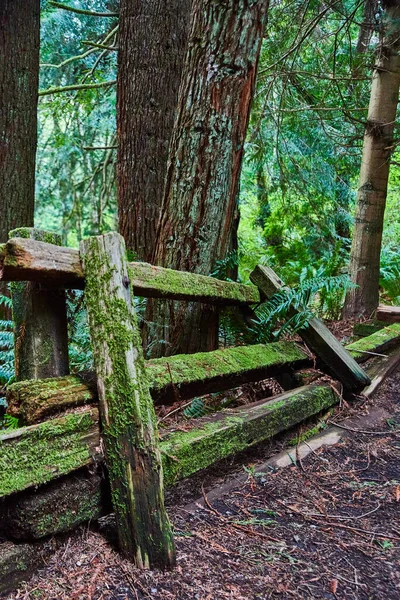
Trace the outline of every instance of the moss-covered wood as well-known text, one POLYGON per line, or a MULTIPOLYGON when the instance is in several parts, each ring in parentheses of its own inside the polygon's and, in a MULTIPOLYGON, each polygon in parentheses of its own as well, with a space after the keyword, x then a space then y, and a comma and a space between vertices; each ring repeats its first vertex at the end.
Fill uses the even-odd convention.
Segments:
MULTIPOLYGON (((129 276, 132 282, 134 293, 139 296, 158 298, 167 298, 225 305, 242 305, 258 303, 260 299, 258 290, 255 286, 223 281, 211 277, 152 266, 146 263, 131 262, 129 266, 129 276)), ((20 237, 14 237, 0 247, 0 280, 9 281, 38 281, 73 288, 84 288, 84 277, 78 250, 53 246, 49 237, 43 241, 37 241, 20 237)), ((21 236, 26 233, 25 229, 15 231, 21 236)))
POLYGON ((71 375, 64 377, 51 378, 43 380, 18 382, 8 386, 7 392, 8 414, 21 419, 21 424, 28 425, 36 423, 64 410, 91 403, 97 403, 98 399, 94 373, 84 380, 77 376, 71 375))
MULTIPOLYGON (((309 321, 308 326, 299 330, 298 333, 310 348, 325 365, 328 371, 338 378, 347 390, 356 392, 361 390, 371 382, 367 375, 363 370, 329 330, 319 319, 314 318, 309 321)), ((254 270, 250 276, 251 281, 258 286, 262 295, 266 298, 270 298, 284 287, 283 283, 272 269, 259 265, 254 270)), ((291 308, 287 316, 292 316, 299 312, 296 308, 291 308)))
POLYGON ((50 541, 42 542, 38 542, 34 544, 26 544, 7 542, 0 543, 0 594, 4 594, 14 589, 23 581, 28 580, 36 568, 44 564, 45 560, 51 552, 54 552, 55 545, 50 541))
POLYGON ((107 503, 103 501, 102 494, 101 477, 96 473, 80 472, 64 477, 36 490, 31 490, 8 499, 0 505, 0 529, 9 539, 26 541, 40 539, 47 536, 69 531, 82 523, 99 517, 107 503))
POLYGON ((162 443, 164 470, 166 483, 170 484, 220 460, 270 438, 282 431, 286 430, 307 418, 339 402, 339 397, 331 386, 310 385, 280 395, 266 402, 262 401, 239 410, 223 411, 213 416, 200 419, 201 425, 187 432, 178 431, 170 434, 162 443))
POLYGON ((400 306, 388 306, 380 305, 377 309, 376 314, 376 318, 383 322, 390 323, 400 323, 400 306))
POLYGON ((371 358, 371 353, 382 353, 400 344, 400 324, 395 324, 386 326, 372 335, 361 339, 346 346, 347 351, 354 357, 357 362, 362 362, 371 358))
MULTIPOLYGON (((51 288, 37 282, 21 282, 11 283, 11 291, 13 310, 15 349, 15 371, 16 379, 20 381, 24 380, 37 379, 67 375, 69 371, 68 350, 68 334, 65 291, 61 289, 51 288)), ((10 237, 18 236, 27 239, 50 242, 56 245, 61 245, 61 237, 57 234, 33 228, 26 227, 11 231, 10 237)))
POLYGON ((135 314, 132 289, 129 280, 124 240, 119 234, 114 233, 87 239, 81 242, 80 249, 85 271, 86 293, 86 303, 96 371, 103 439, 110 482, 113 507, 115 512, 119 539, 122 552, 140 568, 156 567, 167 568, 175 564, 175 549, 170 525, 164 506, 162 463, 158 445, 158 435, 153 403, 149 390, 139 332, 135 314))
MULTIPOLYGON (((277 342, 266 345, 261 344, 250 346, 245 346, 191 355, 181 355, 160 359, 154 359, 146 362, 146 373, 150 386, 153 399, 156 403, 168 403, 176 400, 177 394, 182 399, 217 391, 222 391, 244 383, 282 374, 294 368, 300 368, 310 363, 307 355, 297 344, 290 342, 277 342)), ((12 415, 20 418, 24 424, 33 424, 54 413, 68 408, 98 401, 96 385, 88 380, 83 381, 76 376, 61 377, 36 382, 32 381, 21 382, 10 385, 7 391, 8 412, 12 415)), ((95 381, 94 374, 91 380, 95 381)))
POLYGON ((0 434, 0 498, 36 485, 44 484, 53 479, 90 464, 100 451, 99 444, 98 409, 85 409, 36 425, 0 434))

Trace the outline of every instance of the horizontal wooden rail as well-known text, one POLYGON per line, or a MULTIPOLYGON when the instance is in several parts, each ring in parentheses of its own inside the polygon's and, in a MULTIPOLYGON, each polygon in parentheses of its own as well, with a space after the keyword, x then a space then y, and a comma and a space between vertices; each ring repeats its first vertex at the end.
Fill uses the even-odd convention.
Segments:
MULTIPOLYGON (((130 277, 135 295, 154 298, 168 298, 177 300, 194 301, 224 305, 245 305, 260 303, 260 294, 256 286, 223 281, 207 276, 153 266, 146 263, 132 262, 129 266, 130 277)), ((84 288, 84 276, 78 250, 23 238, 12 238, 7 243, 0 246, 0 281, 35 281, 52 285, 80 289, 84 288)))
POLYGON ((377 309, 376 314, 376 318, 380 321, 391 323, 400 323, 400 306, 390 306, 380 305, 377 309))
POLYGON ((354 357, 357 362, 363 362, 371 358, 376 353, 384 353, 388 350, 400 344, 400 323, 386 326, 373 334, 361 339, 346 346, 347 351, 354 357))
MULTIPOLYGON (((236 410, 227 410, 213 416, 200 419, 195 429, 185 432, 178 431, 166 433, 160 447, 162 454, 165 481, 168 485, 243 449, 270 438, 338 402, 338 396, 331 386, 314 384, 293 390, 266 401, 258 402, 236 410)), ((97 409, 88 407, 59 418, 4 434, 0 434, 0 498, 53 480, 85 466, 94 459, 101 458, 97 409)))
MULTIPOLYGON (((168 358, 154 359, 146 362, 146 370, 153 398, 158 403, 169 403, 179 398, 183 399, 206 393, 225 390, 246 382, 258 380, 281 373, 286 369, 297 368, 308 365, 310 359, 299 346, 292 342, 276 342, 266 345, 244 346, 204 353, 189 355, 178 355, 168 358)), ((94 374, 91 382, 86 382, 75 376, 69 376, 37 381, 20 382, 9 385, 7 392, 8 413, 21 418, 25 424, 32 424, 62 410, 84 404, 97 402, 97 393, 94 374)))

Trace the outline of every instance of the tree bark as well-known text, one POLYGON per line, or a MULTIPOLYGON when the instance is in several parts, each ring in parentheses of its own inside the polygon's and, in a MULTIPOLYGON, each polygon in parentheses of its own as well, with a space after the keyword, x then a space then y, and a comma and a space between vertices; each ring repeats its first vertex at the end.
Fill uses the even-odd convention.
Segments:
POLYGON ((383 38, 378 50, 373 76, 367 123, 364 138, 363 150, 350 261, 350 275, 353 282, 358 286, 349 292, 346 302, 344 313, 346 317, 370 316, 379 305, 379 277, 380 255, 391 153, 393 149, 393 134, 397 108, 400 82, 400 1, 381 2, 385 9, 382 23, 383 27, 383 38))
MULTIPOLYGON (((188 50, 179 95, 178 109, 170 151, 166 187, 157 236, 156 248, 151 262, 176 269, 209 275, 232 247, 232 233, 238 212, 237 199, 244 144, 255 83, 258 60, 266 21, 268 2, 259 0, 251 3, 241 0, 222 2, 214 0, 194 0, 188 50)), ((214 349, 218 344, 218 314, 207 311, 201 306, 169 305, 168 310, 158 303, 148 321, 152 321, 159 329, 154 337, 164 340, 164 344, 153 347, 159 352, 149 352, 153 356, 164 350, 167 355, 214 349)))
POLYGON ((179 87, 186 47, 191 0, 151 0, 144 2, 137 0, 120 0, 120 18, 117 93, 117 122, 119 139, 118 162, 118 187, 119 229, 125 240, 128 250, 133 250, 138 259, 149 262, 154 250, 157 223, 163 195, 169 145, 172 132, 179 87))
MULTIPOLYGON (((12 0, 0 0, 0 178, 0 243, 6 242, 10 229, 23 226, 33 226, 35 162, 37 139, 37 112, 39 65, 40 19, 40 0, 27 0, 23 3, 12 0)), ((7 286, 0 281, 0 293, 8 295, 7 286)), ((11 318, 8 312, 0 307, 0 317, 11 318)))

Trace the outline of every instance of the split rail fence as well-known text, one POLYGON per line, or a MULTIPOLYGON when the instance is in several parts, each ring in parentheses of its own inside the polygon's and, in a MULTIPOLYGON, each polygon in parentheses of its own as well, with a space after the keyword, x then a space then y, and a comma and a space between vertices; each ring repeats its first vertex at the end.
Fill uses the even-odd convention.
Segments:
MULTIPOLYGON (((204 417, 189 431, 168 430, 159 435, 153 405, 173 403, 178 395, 183 399, 231 388, 268 377, 283 377, 292 382, 295 370, 311 365, 310 353, 294 342, 275 342, 144 361, 134 306, 134 296, 195 301, 223 306, 255 307, 284 286, 274 272, 263 266, 255 267, 249 286, 136 262, 128 263, 122 237, 114 233, 83 240, 79 251, 61 246, 57 235, 26 228, 11 232, 9 241, 0 248, 0 280, 12 282, 13 314, 16 326, 15 359, 16 381, 7 390, 8 412, 21 420, 22 428, 0 434, 0 512, 10 540, 36 540, 65 531, 112 509, 115 513, 121 550, 140 567, 172 567, 176 559, 173 538, 164 505, 163 483, 168 486, 222 459, 272 437, 339 402, 340 395, 330 383, 316 383, 292 389, 272 398, 204 417), (96 374, 86 380, 69 374, 67 319, 65 289, 84 289, 96 374)), ((317 318, 299 333, 329 375, 339 381, 347 392, 358 393, 371 383, 369 377, 359 365, 371 349, 386 348, 399 337, 398 324, 365 340, 345 349, 317 318)))

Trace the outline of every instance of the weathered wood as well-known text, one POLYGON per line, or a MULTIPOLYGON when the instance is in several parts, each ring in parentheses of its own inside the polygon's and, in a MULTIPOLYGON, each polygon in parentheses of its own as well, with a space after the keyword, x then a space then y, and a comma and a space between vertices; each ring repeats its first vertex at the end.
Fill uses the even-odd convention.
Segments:
MULTIPOLYGON (((329 371, 338 378, 347 390, 356 392, 361 390, 371 382, 368 376, 336 338, 319 319, 314 318, 309 321, 308 327, 300 329, 298 333, 318 358, 322 360, 329 371)), ((259 287, 261 293, 268 299, 283 288, 284 284, 272 269, 258 265, 250 276, 251 281, 259 287)), ((290 308, 289 317, 299 312, 296 308, 290 308)))
POLYGON ((55 550, 56 544, 52 541, 39 542, 32 544, 17 544, 7 541, 0 544, 0 594, 4 594, 13 590, 22 582, 28 580, 36 568, 45 563, 45 559, 55 550))
POLYGON ((371 322, 365 322, 355 323, 353 327, 353 335, 360 337, 366 337, 371 335, 375 333, 385 327, 385 323, 380 321, 375 321, 371 322))
MULTIPOLYGON (((69 374, 68 343, 68 330, 65 291, 61 289, 47 287, 35 282, 12 282, 11 291, 13 310, 15 349, 15 375, 17 381, 55 377, 69 374)), ((18 237, 61 245, 61 237, 56 234, 33 228, 20 228, 10 232, 10 237, 18 237)))
MULTIPOLYGON (((263 400, 238 409, 224 411, 199 420, 200 425, 193 430, 186 432, 169 430, 163 433, 161 448, 165 480, 168 484, 206 467, 220 459, 261 441, 268 439, 279 432, 287 429, 338 401, 338 397, 331 386, 312 384, 285 393, 268 400, 263 400)), ((99 430, 98 426, 91 430, 90 446, 84 438, 79 418, 73 413, 69 417, 70 421, 64 421, 65 417, 16 431, 10 439, 10 434, 0 434, 1 450, 6 449, 5 459, 0 458, 0 498, 36 485, 50 482, 60 476, 87 464, 91 453, 100 452, 99 430), (32 442, 37 439, 44 440, 38 452, 32 442), (28 429, 30 445, 22 445, 28 429), (64 454, 67 447, 69 455, 66 462, 64 454), (19 471, 18 476, 14 475, 17 468, 19 471), (36 471, 41 474, 38 478, 36 471)), ((95 412, 93 408, 91 412, 83 414, 94 416, 95 412)), ((102 455, 96 454, 96 460, 102 455)))
POLYGON ((87 239, 82 242, 80 248, 84 266, 86 287, 86 303, 96 371, 103 436, 113 504, 121 549, 139 568, 158 567, 164 568, 173 566, 175 562, 175 549, 170 525, 164 506, 162 467, 154 408, 147 381, 139 331, 137 325, 131 288, 129 281, 125 245, 121 235, 114 233, 87 239))
POLYGON ((317 384, 303 387, 277 396, 267 402, 264 400, 239 409, 222 411, 210 417, 205 417, 198 420, 201 424, 196 428, 186 432, 179 431, 171 433, 163 440, 161 447, 164 454, 163 459, 166 483, 171 485, 178 479, 186 477, 201 469, 205 468, 217 461, 250 447, 296 425, 305 419, 339 402, 339 397, 332 387, 317 384))
MULTIPOLYGON (((161 268, 144 263, 129 263, 129 276, 132 282, 135 295, 156 298, 169 298, 179 300, 187 300, 224 305, 242 305, 258 303, 260 299, 258 290, 255 286, 223 281, 207 276, 161 268)), ((19 238, 13 238, 0 247, 0 280, 9 281, 35 281, 74 288, 83 288, 85 283, 78 250, 64 247, 58 247, 41 242, 19 238)))
POLYGON ((400 344, 400 324, 393 324, 387 326, 373 334, 365 338, 363 338, 346 346, 347 351, 354 357, 357 362, 363 362, 369 359, 374 355, 370 353, 384 353, 388 350, 395 347, 400 344))
POLYGON ((391 351, 387 357, 383 358, 377 357, 377 363, 373 365, 368 371, 368 373, 371 379, 371 384, 363 390, 363 395, 368 398, 377 391, 388 376, 397 368, 400 363, 400 352, 399 348, 396 348, 391 351))
POLYGON ((91 463, 100 452, 99 443, 98 409, 85 409, 37 425, 11 431, 0 435, 0 498, 25 489, 46 483, 57 477, 64 475, 91 463))
POLYGON ((377 309, 376 314, 376 318, 381 321, 389 323, 400 323, 400 306, 388 306, 380 305, 377 309))
MULTIPOLYGON (((309 364, 310 360, 306 353, 294 342, 277 342, 265 345, 244 346, 191 355, 179 355, 168 358, 150 360, 145 363, 147 377, 153 399, 157 404, 176 401, 177 394, 182 399, 213 392, 226 390, 247 382, 259 380, 286 372, 294 368, 300 368, 309 364)), ((33 424, 50 415, 68 408, 98 401, 96 386, 90 380, 95 381, 94 373, 87 383, 76 376, 49 379, 37 382, 28 381, 11 384, 7 391, 8 413, 22 419, 23 424, 33 424)))
POLYGON ((37 490, 30 490, 17 496, 13 495, 0 504, 0 529, 8 539, 27 541, 40 539, 44 537, 70 531, 82 523, 90 520, 99 518, 107 504, 102 497, 101 477, 96 473, 82 472, 81 471, 51 482, 37 490))

